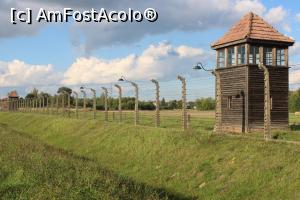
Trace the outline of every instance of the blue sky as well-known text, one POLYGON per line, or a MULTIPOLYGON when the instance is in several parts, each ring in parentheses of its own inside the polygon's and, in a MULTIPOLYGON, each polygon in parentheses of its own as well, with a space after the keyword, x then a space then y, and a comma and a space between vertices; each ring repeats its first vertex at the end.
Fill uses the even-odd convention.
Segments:
MULTIPOLYGON (((213 80, 209 80, 208 75, 202 72, 196 74, 190 68, 196 61, 201 61, 210 67, 214 67, 214 52, 210 48, 210 44, 221 36, 243 15, 250 10, 262 16, 281 32, 296 39, 295 47, 291 50, 290 63, 300 63, 300 46, 297 42, 300 38, 300 4, 296 1, 289 0, 285 1, 271 0, 267 1, 253 0, 224 0, 218 1, 214 0, 184 1, 166 1, 163 5, 158 0, 150 2, 135 1, 132 5, 126 1, 111 1, 114 3, 78 3, 78 1, 68 1, 68 3, 61 3, 61 1, 41 1, 31 0, 19 2, 12 0, 5 0, 0 5, 1 16, 5 15, 0 22, 0 80, 1 96, 5 95, 7 91, 14 88, 18 89, 20 94, 24 94, 34 86, 44 88, 48 85, 72 85, 89 84, 108 85, 121 75, 125 75, 132 80, 141 81, 151 78, 157 78, 163 82, 176 81, 176 75, 181 74, 191 79, 190 89, 196 89, 202 86, 207 92, 196 92, 200 96, 214 96, 213 80), (42 7, 55 10, 67 7, 78 9, 102 8, 101 5, 107 5, 107 8, 117 10, 131 7, 142 10, 146 7, 152 7, 156 9, 159 15, 158 21, 153 23, 129 24, 128 23, 105 25, 94 23, 87 24, 63 23, 56 23, 25 25, 12 25, 8 23, 10 15, 10 7, 15 6, 22 9, 29 7, 36 9, 42 7), (13 66, 14 70, 8 70, 9 66, 13 66), (35 75, 30 74, 31 70, 35 75)), ((291 71, 293 81, 290 85, 291 90, 297 88, 300 84, 300 66, 295 66, 291 71)), ((170 93, 165 96, 172 96, 170 93)))

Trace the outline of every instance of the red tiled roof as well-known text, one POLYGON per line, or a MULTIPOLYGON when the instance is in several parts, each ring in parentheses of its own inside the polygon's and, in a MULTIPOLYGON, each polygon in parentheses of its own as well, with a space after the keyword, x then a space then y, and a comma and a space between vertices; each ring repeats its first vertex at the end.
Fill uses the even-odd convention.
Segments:
POLYGON ((17 93, 17 91, 13 91, 9 93, 8 96, 9 97, 15 98, 13 97, 19 97, 17 93))
POLYGON ((211 45, 213 47, 240 40, 247 39, 247 38, 261 40, 273 41, 289 43, 293 44, 294 40, 278 32, 276 29, 266 22, 259 16, 251 12, 247 14, 239 21, 222 37, 211 45))

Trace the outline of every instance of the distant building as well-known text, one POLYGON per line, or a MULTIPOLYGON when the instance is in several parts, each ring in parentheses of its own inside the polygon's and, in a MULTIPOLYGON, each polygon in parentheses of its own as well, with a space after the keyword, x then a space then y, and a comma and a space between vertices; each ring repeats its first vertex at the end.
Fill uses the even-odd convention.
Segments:
POLYGON ((288 48, 294 44, 294 40, 280 33, 256 14, 248 13, 238 22, 222 37, 211 45, 212 49, 217 50, 217 63, 216 72, 220 74, 221 96, 221 113, 216 114, 217 120, 221 121, 221 130, 228 131, 245 132, 263 129, 264 123, 264 76, 263 71, 257 67, 260 62, 268 68, 270 75, 271 113, 271 128, 288 128, 288 103, 289 79, 288 48))
POLYGON ((0 102, 0 110, 3 111, 17 111, 18 109, 18 105, 17 105, 19 98, 17 91, 11 91, 13 92, 8 93, 7 98, 1 99, 0 102))

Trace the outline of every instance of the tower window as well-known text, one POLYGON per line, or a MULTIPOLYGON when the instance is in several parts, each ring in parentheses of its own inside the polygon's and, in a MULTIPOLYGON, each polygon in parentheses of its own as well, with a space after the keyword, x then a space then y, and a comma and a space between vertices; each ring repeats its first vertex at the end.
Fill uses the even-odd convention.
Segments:
POLYGON ((285 50, 282 48, 278 49, 276 51, 276 62, 277 66, 285 66, 285 50))
POLYGON ((231 66, 235 64, 235 51, 234 47, 230 47, 232 48, 228 48, 228 64, 227 62, 228 66, 231 66))
POLYGON ((264 64, 267 65, 272 65, 273 63, 273 61, 272 48, 264 48, 264 64))
POLYGON ((220 50, 218 52, 218 67, 224 67, 225 65, 225 53, 224 49, 220 50))
POLYGON ((227 107, 228 109, 232 109, 232 96, 228 96, 227 99, 227 107))
POLYGON ((255 46, 251 46, 250 48, 249 59, 249 63, 252 64, 259 64, 260 59, 259 48, 260 47, 255 46))
POLYGON ((242 46, 238 46, 238 56, 237 57, 239 66, 241 64, 245 64, 246 57, 245 50, 245 45, 240 45, 242 46))

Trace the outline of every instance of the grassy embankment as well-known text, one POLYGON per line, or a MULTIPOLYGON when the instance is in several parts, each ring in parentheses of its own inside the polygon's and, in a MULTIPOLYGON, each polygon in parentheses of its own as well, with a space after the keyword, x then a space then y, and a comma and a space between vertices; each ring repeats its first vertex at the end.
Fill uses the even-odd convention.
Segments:
MULTIPOLYGON (((213 118, 204 118, 201 124, 188 133, 182 133, 181 129, 158 128, 143 126, 135 127, 129 124, 107 123, 83 119, 73 119, 37 114, 7 113, 0 113, 1 128, 0 157, 0 189, 1 195, 6 195, 45 197, 75 197, 88 199, 89 195, 94 196, 123 198, 161 198, 173 194, 172 198, 193 197, 204 199, 300 199, 300 146, 234 138, 212 135, 213 118), (169 191, 160 196, 156 195, 161 191, 169 191)), ((299 131, 290 131, 288 136, 284 133, 281 137, 299 138, 299 131)), ((293 116, 293 122, 298 124, 300 120, 293 116)))

